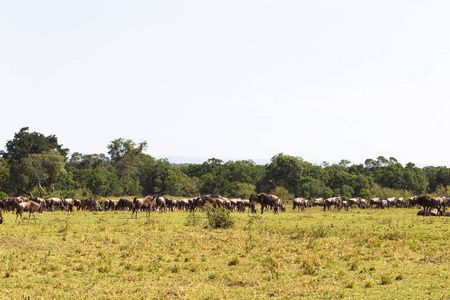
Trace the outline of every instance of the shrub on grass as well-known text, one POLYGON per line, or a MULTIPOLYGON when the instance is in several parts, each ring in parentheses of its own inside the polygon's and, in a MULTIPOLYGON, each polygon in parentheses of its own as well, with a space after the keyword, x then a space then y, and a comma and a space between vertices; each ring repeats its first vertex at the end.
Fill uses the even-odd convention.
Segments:
POLYGON ((381 280, 381 284, 383 285, 387 285, 392 283, 392 282, 391 278, 387 275, 382 275, 381 280))
POLYGON ((208 206, 207 210, 207 214, 208 222, 209 226, 213 228, 223 228, 225 229, 233 227, 234 223, 233 217, 232 216, 230 210, 227 209, 223 207, 218 207, 208 206))

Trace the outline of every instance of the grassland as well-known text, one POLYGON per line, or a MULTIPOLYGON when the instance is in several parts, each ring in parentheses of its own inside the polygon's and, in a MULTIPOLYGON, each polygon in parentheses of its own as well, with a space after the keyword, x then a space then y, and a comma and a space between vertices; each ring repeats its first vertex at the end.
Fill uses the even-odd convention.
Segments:
POLYGON ((5 223, 0 226, 0 299, 36 299, 124 299, 128 298, 163 299, 170 298, 193 299, 376 299, 450 299, 450 218, 416 216, 417 209, 358 210, 322 212, 321 208, 311 208, 302 213, 289 211, 276 215, 270 213, 259 215, 233 213, 234 227, 228 230, 205 228, 207 224, 206 213, 197 212, 194 216, 186 212, 154 213, 147 219, 143 212, 134 220, 129 212, 47 212, 37 215, 37 223, 33 220, 14 223, 15 215, 4 212, 5 223))

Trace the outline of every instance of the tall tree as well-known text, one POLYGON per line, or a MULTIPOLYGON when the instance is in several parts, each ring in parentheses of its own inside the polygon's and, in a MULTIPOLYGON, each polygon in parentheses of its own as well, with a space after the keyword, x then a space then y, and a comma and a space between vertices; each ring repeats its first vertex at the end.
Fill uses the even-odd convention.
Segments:
MULTIPOLYGON (((8 162, 10 176, 9 181, 9 192, 13 194, 31 193, 32 189, 37 186, 40 187, 46 186, 50 190, 54 189, 54 184, 64 172, 64 166, 63 162, 66 160, 69 150, 58 143, 58 138, 54 135, 46 136, 40 133, 34 132, 29 132, 29 127, 23 127, 15 134, 13 139, 6 142, 6 151, 1 151, 0 154, 8 162)), ((43 194, 43 190, 40 190, 41 194, 43 194)))
POLYGON ((147 147, 147 142, 145 141, 138 144, 129 139, 118 138, 120 139, 113 140, 107 147, 109 149, 108 153, 110 156, 112 164, 116 171, 119 181, 122 185, 124 194, 129 195, 133 195, 142 193, 142 188, 139 183, 140 175, 140 170, 143 163, 143 152, 147 147))
POLYGON ((13 169, 17 176, 17 184, 20 190, 26 192, 32 196, 32 191, 36 186, 40 193, 41 197, 45 197, 44 186, 51 194, 55 189, 56 182, 63 178, 67 173, 64 167, 64 156, 60 155, 56 150, 50 150, 39 154, 32 154, 25 158, 15 165, 13 169))
POLYGON ((52 135, 46 136, 40 133, 34 132, 29 133, 29 127, 22 127, 18 133, 15 133, 13 140, 8 140, 6 144, 6 151, 0 151, 1 155, 8 160, 11 161, 17 162, 27 157, 32 154, 40 154, 46 151, 51 150, 55 150, 66 159, 69 149, 61 147, 63 145, 58 144, 58 140, 56 136, 52 135))

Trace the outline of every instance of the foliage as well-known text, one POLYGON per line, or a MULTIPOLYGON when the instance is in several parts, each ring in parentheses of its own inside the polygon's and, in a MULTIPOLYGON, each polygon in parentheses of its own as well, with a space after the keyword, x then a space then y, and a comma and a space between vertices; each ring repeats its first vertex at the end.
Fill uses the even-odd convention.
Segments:
POLYGON ((294 198, 294 195, 289 193, 289 192, 286 188, 282 187, 276 187, 274 191, 273 190, 273 194, 277 195, 281 200, 285 201, 290 200, 294 198))
POLYGON ((340 195, 345 199, 352 197, 391 197, 399 195, 439 194, 450 186, 450 170, 446 167, 431 167, 419 168, 410 162, 403 166, 393 157, 386 158, 380 155, 375 159, 368 159, 362 164, 352 164, 349 160, 343 159, 337 164, 324 163, 317 165, 305 161, 301 158, 280 153, 272 157, 271 162, 265 166, 257 165, 253 160, 223 161, 214 157, 200 164, 173 165, 166 159, 156 159, 144 152, 148 146, 146 141, 136 143, 130 139, 118 138, 107 144, 108 154, 82 154, 75 151, 67 161, 68 150, 59 144, 55 135, 46 136, 36 132, 29 132, 28 127, 24 127, 6 143, 6 151, 1 151, 0 166, 0 190, 10 194, 53 194, 54 190, 65 191, 82 190, 86 193, 104 197, 108 196, 162 194, 191 197, 201 194, 218 194, 232 198, 248 198, 252 193, 267 192, 278 194, 284 201, 295 197, 316 198, 327 198, 340 195))
POLYGON ((51 150, 55 150, 66 159, 69 149, 65 148, 62 148, 62 145, 58 144, 57 136, 53 135, 45 136, 41 133, 33 132, 30 133, 28 127, 22 127, 18 133, 15 133, 13 140, 8 140, 6 144, 6 151, 0 151, 1 155, 8 160, 15 162, 18 162, 32 154, 40 154, 47 151, 51 150))
POLYGON ((233 227, 233 226, 235 222, 232 215, 230 210, 220 206, 215 207, 211 205, 206 206, 207 213, 207 217, 209 226, 216 229, 219 228, 227 229, 233 227))

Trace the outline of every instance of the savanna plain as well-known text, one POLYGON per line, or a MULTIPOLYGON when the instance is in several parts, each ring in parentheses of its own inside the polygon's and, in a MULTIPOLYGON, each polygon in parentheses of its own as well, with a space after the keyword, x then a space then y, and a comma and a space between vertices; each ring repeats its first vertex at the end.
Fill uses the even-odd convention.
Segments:
POLYGON ((15 222, 15 213, 2 213, 5 220, 0 227, 0 299, 172 299, 430 299, 450 299, 450 218, 416 216, 418 209, 351 209, 347 211, 325 211, 320 207, 307 208, 304 212, 288 210, 277 215, 267 211, 263 214, 231 213, 234 224, 230 229, 215 229, 208 225, 207 213, 200 211, 193 213, 181 211, 161 213, 153 211, 148 219, 140 212, 136 220, 129 211, 85 212, 67 212, 61 211, 36 213, 36 223, 33 218, 15 222))

